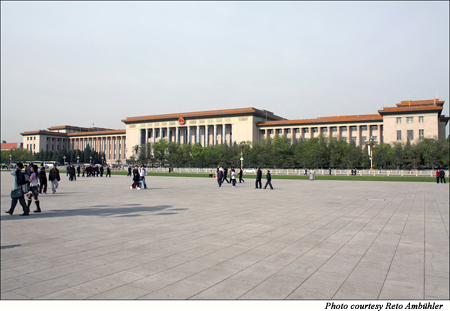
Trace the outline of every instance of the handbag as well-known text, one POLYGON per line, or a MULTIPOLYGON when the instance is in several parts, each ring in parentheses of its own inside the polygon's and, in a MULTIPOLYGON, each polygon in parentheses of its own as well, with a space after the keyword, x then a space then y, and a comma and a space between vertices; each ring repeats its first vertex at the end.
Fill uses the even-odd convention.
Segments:
POLYGON ((24 195, 22 188, 23 187, 19 187, 19 188, 12 190, 11 191, 11 198, 13 199, 17 199, 23 197, 24 195))

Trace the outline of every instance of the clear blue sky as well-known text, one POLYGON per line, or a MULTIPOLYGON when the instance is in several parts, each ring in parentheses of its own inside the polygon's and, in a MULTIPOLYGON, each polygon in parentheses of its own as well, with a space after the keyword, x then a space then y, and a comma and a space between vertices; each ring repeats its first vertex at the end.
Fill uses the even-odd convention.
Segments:
POLYGON ((20 132, 60 125, 95 126, 119 129, 126 128, 121 120, 131 116, 246 107, 266 109, 288 119, 314 118, 320 116, 376 113, 384 105, 393 106, 403 100, 433 99, 437 89, 439 98, 446 101, 444 114, 449 116, 449 2, 152 2, 1 2, 1 139, 10 142, 23 141, 20 132))

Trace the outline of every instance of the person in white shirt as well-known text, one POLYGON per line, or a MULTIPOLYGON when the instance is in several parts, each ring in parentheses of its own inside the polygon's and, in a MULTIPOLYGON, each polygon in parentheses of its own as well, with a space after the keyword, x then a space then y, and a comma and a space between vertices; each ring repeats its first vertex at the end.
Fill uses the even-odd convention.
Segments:
POLYGON ((234 168, 232 168, 231 171, 231 179, 232 187, 235 187, 236 185, 236 174, 234 168))
MULTIPOLYGON (((144 165, 141 165, 141 167, 139 171, 140 176, 140 180, 142 183, 144 187, 144 189, 148 189, 148 188, 145 181, 145 177, 147 174, 147 172, 144 165)), ((142 188, 138 188, 139 191, 142 188)))

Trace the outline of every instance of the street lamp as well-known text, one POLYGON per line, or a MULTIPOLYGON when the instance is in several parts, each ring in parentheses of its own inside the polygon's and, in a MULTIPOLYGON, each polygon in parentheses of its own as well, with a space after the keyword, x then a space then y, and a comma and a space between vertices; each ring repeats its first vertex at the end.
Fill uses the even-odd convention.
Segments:
POLYGON ((370 141, 365 141, 368 147, 368 154, 370 159, 371 165, 371 171, 373 168, 373 150, 374 140, 372 136, 371 136, 369 140, 370 141))
POLYGON ((79 166, 79 158, 81 157, 77 156, 77 163, 79 166))
POLYGON ((243 159, 244 161, 243 154, 243 149, 245 145, 245 143, 243 142, 241 142, 240 145, 241 152, 240 157, 241 165, 241 169, 243 169, 243 159))
POLYGON ((103 158, 103 156, 101 157, 102 161, 102 166, 103 164, 104 156, 103 158))
POLYGON ((92 156, 88 157, 90 158, 90 164, 92 164, 92 156))
POLYGON ((64 165, 65 167, 65 162, 66 156, 63 156, 64 161, 64 165))

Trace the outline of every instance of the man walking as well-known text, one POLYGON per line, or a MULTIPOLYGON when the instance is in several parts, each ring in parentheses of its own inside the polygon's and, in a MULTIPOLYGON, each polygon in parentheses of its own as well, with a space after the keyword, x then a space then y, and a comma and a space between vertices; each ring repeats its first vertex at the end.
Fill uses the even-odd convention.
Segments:
POLYGON ((241 183, 241 181, 244 182, 243 177, 242 179, 243 175, 243 171, 241 167, 239 173, 239 183, 241 183))
POLYGON ((144 189, 148 189, 145 181, 145 175, 147 175, 147 172, 144 165, 141 165, 141 168, 139 172, 140 176, 140 180, 142 183, 144 187, 144 189))
POLYGON ((441 168, 440 173, 440 182, 442 183, 446 183, 445 176, 445 172, 443 168, 441 168))
POLYGON ((271 175, 269 170, 267 170, 266 179, 266 185, 265 183, 264 189, 266 189, 269 184, 270 187, 272 191, 273 189, 271 182, 271 175))
POLYGON ((259 167, 258 166, 257 171, 255 186, 255 189, 261 189, 262 187, 261 178, 262 180, 262 173, 259 167), (258 186, 259 184, 259 188, 258 186))
POLYGON ((50 170, 49 175, 49 179, 51 182, 52 186, 52 190, 53 194, 56 193, 56 189, 57 189, 59 185, 60 177, 59 171, 56 164, 53 164, 53 168, 50 170))

